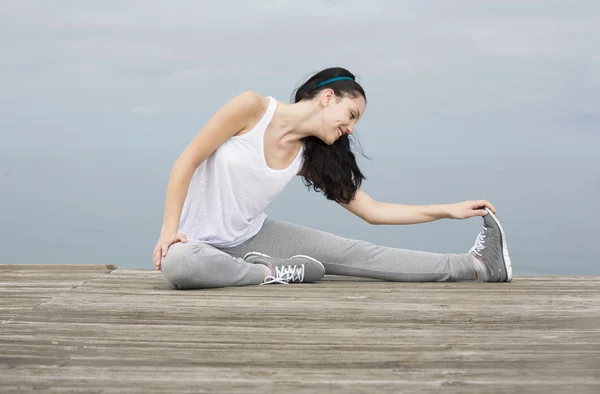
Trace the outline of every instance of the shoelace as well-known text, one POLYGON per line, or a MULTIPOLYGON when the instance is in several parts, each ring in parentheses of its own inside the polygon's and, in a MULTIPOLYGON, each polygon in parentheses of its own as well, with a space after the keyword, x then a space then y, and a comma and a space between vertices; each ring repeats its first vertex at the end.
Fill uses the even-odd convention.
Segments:
POLYGON ((485 240, 487 228, 483 227, 483 231, 482 232, 478 234, 475 245, 470 249, 470 252, 473 252, 481 256, 481 252, 485 247, 485 240))
POLYGON ((264 281, 261 285, 266 284, 280 283, 281 284, 288 284, 292 282, 297 282, 299 283, 303 281, 305 269, 304 265, 291 265, 287 266, 275 266, 275 276, 267 276, 264 281))

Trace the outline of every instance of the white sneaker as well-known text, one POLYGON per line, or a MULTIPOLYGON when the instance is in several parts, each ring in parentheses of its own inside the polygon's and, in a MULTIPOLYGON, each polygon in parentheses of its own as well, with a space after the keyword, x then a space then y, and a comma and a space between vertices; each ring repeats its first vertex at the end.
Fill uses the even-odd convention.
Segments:
POLYGON ((325 273, 325 269, 322 263, 311 257, 303 255, 297 255, 287 258, 277 258, 258 252, 249 252, 243 258, 246 262, 267 265, 271 270, 272 274, 266 277, 262 284, 273 284, 278 283, 282 284, 297 283, 307 283, 316 282, 322 278, 325 273))

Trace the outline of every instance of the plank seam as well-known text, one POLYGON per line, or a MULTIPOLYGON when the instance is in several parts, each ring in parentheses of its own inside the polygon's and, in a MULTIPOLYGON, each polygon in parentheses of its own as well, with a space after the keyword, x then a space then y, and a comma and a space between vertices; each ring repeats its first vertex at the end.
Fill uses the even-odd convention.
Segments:
POLYGON ((98 278, 104 275, 110 274, 112 271, 111 269, 110 271, 101 273, 100 274, 87 279, 81 283, 78 284, 73 286, 65 291, 59 293, 53 296, 49 299, 45 301, 42 302, 36 306, 31 309, 36 309, 52 301, 56 298, 64 295, 84 285, 90 281, 98 278))

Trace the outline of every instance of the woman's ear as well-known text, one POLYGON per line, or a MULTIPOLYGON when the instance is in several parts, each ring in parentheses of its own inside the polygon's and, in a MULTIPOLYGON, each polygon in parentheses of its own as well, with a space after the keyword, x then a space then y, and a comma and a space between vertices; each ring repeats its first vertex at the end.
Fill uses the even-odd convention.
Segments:
POLYGON ((335 95, 335 94, 332 89, 324 89, 320 94, 320 102, 323 107, 327 106, 331 103, 332 99, 335 95))

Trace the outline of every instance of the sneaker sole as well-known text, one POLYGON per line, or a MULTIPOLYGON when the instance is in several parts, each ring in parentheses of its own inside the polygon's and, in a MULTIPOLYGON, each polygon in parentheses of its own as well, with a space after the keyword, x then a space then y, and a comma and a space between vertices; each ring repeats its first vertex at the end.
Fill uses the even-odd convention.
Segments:
POLYGON ((502 252, 504 261, 505 268, 507 273, 507 282, 512 282, 512 266, 506 243, 506 238, 504 230, 500 222, 496 216, 491 212, 491 210, 486 207, 485 209, 499 227, 501 235, 502 248, 502 252))
POLYGON ((271 258, 271 256, 258 252, 254 251, 252 251, 247 253, 246 253, 243 258, 243 260, 246 260, 247 257, 251 255, 256 255, 258 256, 271 258))

